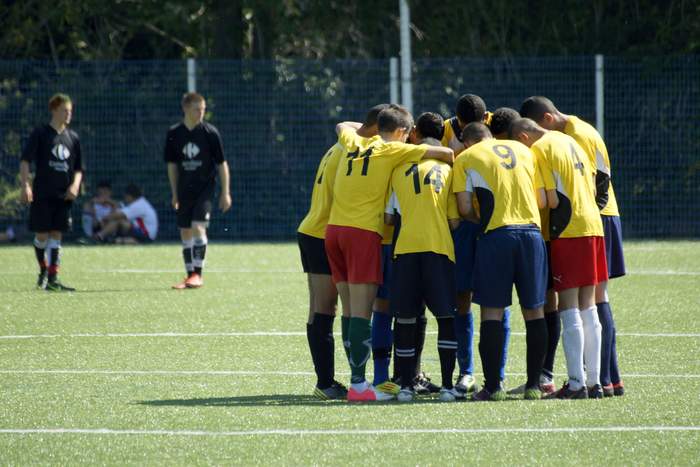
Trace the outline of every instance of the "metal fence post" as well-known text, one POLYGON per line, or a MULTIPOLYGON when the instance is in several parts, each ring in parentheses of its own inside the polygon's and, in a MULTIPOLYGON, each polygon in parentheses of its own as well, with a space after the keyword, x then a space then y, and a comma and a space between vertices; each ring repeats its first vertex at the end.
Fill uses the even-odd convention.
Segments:
POLYGON ((389 75, 390 104, 399 104, 399 65, 397 57, 390 57, 389 62, 389 75))
POLYGON ((595 57, 595 95, 596 103, 596 127, 602 138, 604 135, 604 56, 598 53, 595 57))
POLYGON ((193 58, 187 58, 187 88, 188 92, 196 92, 196 60, 193 58))

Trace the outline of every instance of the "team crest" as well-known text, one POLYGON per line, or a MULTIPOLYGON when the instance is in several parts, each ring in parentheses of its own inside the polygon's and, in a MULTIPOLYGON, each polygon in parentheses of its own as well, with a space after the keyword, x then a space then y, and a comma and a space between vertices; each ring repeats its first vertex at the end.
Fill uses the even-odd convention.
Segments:
POLYGON ((57 159, 63 161, 69 158, 70 157, 70 153, 69 149, 65 146, 63 144, 59 143, 58 145, 54 146, 51 152, 57 159))
POLYGON ((200 151, 199 147, 195 144, 191 142, 189 142, 184 146, 182 151, 185 156, 189 159, 193 159, 194 158, 198 155, 200 151))

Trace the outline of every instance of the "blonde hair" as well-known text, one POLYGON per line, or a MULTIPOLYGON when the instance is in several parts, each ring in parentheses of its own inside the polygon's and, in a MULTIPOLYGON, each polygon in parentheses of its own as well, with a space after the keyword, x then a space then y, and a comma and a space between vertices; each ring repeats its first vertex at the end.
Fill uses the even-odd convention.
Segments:
POLYGON ((50 111, 54 111, 64 103, 72 103, 71 98, 67 94, 61 93, 56 93, 50 98, 48 102, 48 106, 50 111))
POLYGON ((185 107, 191 104, 195 103, 204 102, 205 98, 200 94, 196 92, 188 92, 183 95, 181 102, 182 107, 185 107))

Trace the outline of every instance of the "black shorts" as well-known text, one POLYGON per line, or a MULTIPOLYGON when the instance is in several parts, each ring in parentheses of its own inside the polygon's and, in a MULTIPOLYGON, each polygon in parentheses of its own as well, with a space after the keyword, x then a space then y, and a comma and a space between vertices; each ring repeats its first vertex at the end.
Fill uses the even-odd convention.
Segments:
POLYGON ((324 239, 317 238, 297 231, 297 236, 304 273, 331 275, 331 271, 326 252, 324 239))
POLYGON ((400 254, 395 258, 392 271, 391 299, 390 304, 392 313, 398 318, 415 318, 421 315, 424 303, 436 317, 454 316, 456 290, 454 264, 447 256, 429 252, 400 254))
POLYGON ((65 232, 70 230, 72 224, 71 213, 72 201, 56 198, 46 198, 42 199, 35 199, 30 205, 29 228, 32 232, 42 233, 52 231, 58 231, 65 232))
POLYGON ((210 219, 212 208, 211 194, 207 191, 197 198, 189 199, 178 199, 179 204, 177 212, 177 224, 179 228, 191 228, 193 222, 196 222, 208 224, 210 219))

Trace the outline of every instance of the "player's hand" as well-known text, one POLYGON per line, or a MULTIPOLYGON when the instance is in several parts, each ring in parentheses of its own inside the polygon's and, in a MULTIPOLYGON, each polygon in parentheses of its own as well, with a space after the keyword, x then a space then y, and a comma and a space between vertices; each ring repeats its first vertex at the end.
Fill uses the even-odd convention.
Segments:
POLYGON ((25 204, 29 204, 32 203, 33 199, 33 193, 31 188, 28 184, 22 188, 21 193, 21 202, 25 204))
POLYGON ((231 197, 229 193, 223 193, 220 195, 219 202, 219 207, 223 213, 227 211, 231 208, 232 202, 232 201, 231 197))
POLYGON ((78 197, 79 187, 80 186, 76 187, 71 185, 68 189, 65 194, 64 199, 68 201, 72 201, 76 199, 78 197))
POLYGON ((176 195, 173 195, 171 200, 171 204, 174 209, 177 210, 178 210, 179 204, 178 199, 176 195))

